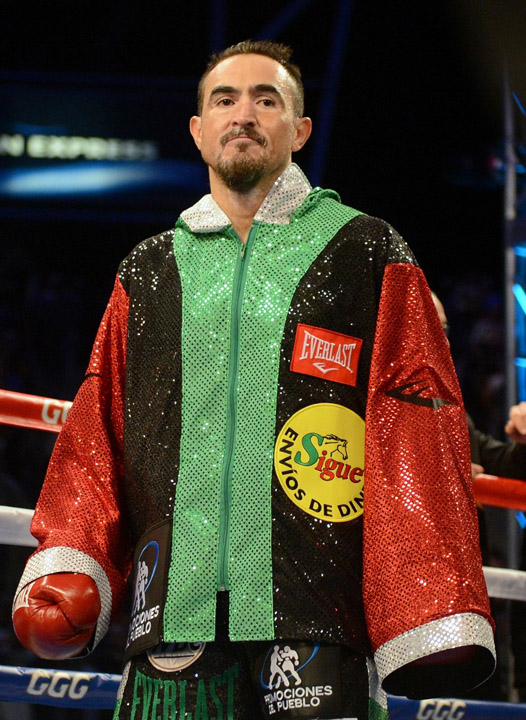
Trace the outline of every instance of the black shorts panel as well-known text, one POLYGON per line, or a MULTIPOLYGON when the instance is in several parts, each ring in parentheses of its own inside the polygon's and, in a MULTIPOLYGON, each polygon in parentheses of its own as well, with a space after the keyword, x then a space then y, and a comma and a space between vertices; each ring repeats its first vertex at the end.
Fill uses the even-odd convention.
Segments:
POLYGON ((165 720, 237 720, 302 720, 348 718, 354 720, 368 720, 368 677, 365 657, 356 655, 347 647, 293 640, 245 643, 224 641, 186 647, 182 644, 161 646, 159 656, 152 657, 144 653, 132 659, 124 671, 119 703, 113 720, 140 720, 154 718, 165 720))

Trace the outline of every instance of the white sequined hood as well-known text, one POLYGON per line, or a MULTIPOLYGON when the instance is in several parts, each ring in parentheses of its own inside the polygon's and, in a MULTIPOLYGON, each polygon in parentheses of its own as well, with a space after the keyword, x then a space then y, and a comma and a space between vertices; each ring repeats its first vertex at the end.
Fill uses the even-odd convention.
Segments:
MULTIPOLYGON (((292 216, 311 191, 312 186, 298 165, 291 163, 275 182, 260 207, 254 219, 260 222, 284 225, 289 223, 292 216)), ((181 213, 181 218, 193 232, 211 232, 218 231, 230 225, 230 220, 213 198, 211 194, 206 194, 197 203, 181 213)))

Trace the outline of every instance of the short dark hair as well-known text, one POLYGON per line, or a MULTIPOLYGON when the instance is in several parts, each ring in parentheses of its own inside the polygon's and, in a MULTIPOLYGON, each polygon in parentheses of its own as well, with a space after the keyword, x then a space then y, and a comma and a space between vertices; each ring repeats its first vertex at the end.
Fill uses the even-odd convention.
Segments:
POLYGON ((204 83, 209 73, 222 61, 233 56, 241 54, 257 54, 266 56, 275 60, 283 66, 293 80, 295 89, 294 98, 294 111, 297 117, 303 117, 304 107, 304 89, 299 66, 291 62, 292 50, 289 46, 270 40, 252 40, 248 39, 233 45, 220 52, 212 54, 203 74, 200 79, 198 87, 198 104, 197 111, 200 116, 202 112, 204 99, 204 83))

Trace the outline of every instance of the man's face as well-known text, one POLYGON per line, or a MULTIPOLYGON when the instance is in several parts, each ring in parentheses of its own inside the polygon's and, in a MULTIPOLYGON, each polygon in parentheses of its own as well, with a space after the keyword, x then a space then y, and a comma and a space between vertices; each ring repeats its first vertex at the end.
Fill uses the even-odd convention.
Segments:
POLYGON ((294 112, 294 81, 278 62, 266 56, 254 54, 244 54, 225 59, 214 68, 205 79, 203 90, 203 113, 190 119, 190 129, 194 140, 210 170, 212 179, 214 175, 230 188, 238 192, 248 192, 262 181, 274 181, 291 161, 291 153, 301 148, 310 134, 311 124, 309 118, 296 118, 294 112))

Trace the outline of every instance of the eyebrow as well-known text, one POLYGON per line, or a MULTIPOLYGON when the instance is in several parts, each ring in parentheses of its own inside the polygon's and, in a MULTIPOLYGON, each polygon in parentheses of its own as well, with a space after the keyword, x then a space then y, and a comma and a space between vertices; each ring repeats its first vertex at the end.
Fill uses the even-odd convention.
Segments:
MULTIPOLYGON (((283 97, 279 90, 274 85, 262 83, 250 87, 252 94, 267 93, 276 95, 281 98, 283 97)), ((215 96, 222 94, 235 94, 239 93, 239 90, 233 86, 223 85, 214 87, 210 94, 210 100, 215 96)))
POLYGON ((212 90, 210 94, 210 98, 214 97, 215 95, 222 94, 232 94, 236 92, 236 90, 233 86, 229 86, 223 85, 221 86, 217 86, 212 90))
POLYGON ((260 92, 266 93, 275 94, 281 97, 281 93, 279 91, 274 85, 268 84, 259 84, 254 87, 255 93, 262 93, 260 92))

